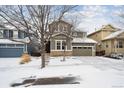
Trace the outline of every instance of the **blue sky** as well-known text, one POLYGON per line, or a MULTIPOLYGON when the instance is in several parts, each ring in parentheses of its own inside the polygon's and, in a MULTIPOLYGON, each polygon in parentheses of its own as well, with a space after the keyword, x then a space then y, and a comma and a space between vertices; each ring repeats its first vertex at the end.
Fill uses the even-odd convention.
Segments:
POLYGON ((119 15, 124 13, 124 8, 123 8, 124 6, 118 5, 96 5, 98 6, 92 5, 81 5, 76 8, 76 11, 71 12, 70 15, 72 17, 73 17, 77 16, 80 22, 80 25, 79 23, 77 28, 79 28, 79 29, 87 31, 89 33, 95 31, 95 27, 96 29, 100 29, 102 26, 103 25, 111 24, 116 27, 123 28, 124 28, 122 24, 120 24, 120 20, 124 22, 124 20, 123 19, 119 17, 119 15))

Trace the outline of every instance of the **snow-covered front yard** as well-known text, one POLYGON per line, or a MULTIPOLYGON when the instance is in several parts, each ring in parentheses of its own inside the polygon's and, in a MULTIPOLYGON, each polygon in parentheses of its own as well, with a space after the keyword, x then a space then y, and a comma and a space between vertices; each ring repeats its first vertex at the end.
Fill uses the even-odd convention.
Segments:
MULTIPOLYGON (((20 58, 0 58, 0 87, 11 87, 10 85, 14 82, 21 82, 22 80, 22 79, 35 77, 35 78, 54 77, 72 76, 76 76, 80 78, 80 81, 79 79, 80 84, 64 84, 50 85, 46 85, 28 86, 31 87, 73 87, 71 88, 76 87, 124 87, 124 60, 120 60, 107 58, 103 57, 67 57, 65 62, 61 61, 62 59, 62 57, 52 57, 51 56, 50 61, 46 67, 47 68, 41 69, 40 68, 40 58, 38 58, 32 57, 32 61, 30 63, 21 65, 19 64, 20 58)), ((22 85, 21 87, 23 87, 22 85)))

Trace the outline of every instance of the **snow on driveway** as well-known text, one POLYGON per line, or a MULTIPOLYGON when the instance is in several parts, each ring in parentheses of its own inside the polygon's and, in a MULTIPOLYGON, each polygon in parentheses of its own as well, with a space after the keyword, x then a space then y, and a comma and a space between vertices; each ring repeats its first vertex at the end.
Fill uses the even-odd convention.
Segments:
POLYGON ((51 56, 50 61, 47 67, 41 70, 40 67, 40 58, 32 58, 32 60, 30 63, 22 65, 19 65, 20 58, 0 58, 0 87, 10 87, 10 84, 13 82, 22 78, 27 78, 32 76, 41 77, 61 76, 65 76, 69 75, 78 76, 81 78, 80 84, 76 84, 60 85, 48 85, 32 86, 29 87, 124 87, 124 61, 122 60, 113 59, 102 57, 67 57, 65 62, 61 61, 62 59, 62 57, 52 57, 51 56))

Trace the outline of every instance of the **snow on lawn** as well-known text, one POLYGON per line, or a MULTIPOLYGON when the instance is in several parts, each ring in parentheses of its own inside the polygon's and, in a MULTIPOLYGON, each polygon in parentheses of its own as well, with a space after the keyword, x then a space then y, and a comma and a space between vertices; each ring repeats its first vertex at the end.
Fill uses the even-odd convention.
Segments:
POLYGON ((66 57, 66 59, 67 60, 63 61, 63 57, 51 57, 50 63, 47 65, 52 66, 62 66, 66 65, 64 66, 69 65, 77 65, 82 64, 82 61, 78 60, 80 59, 76 59, 73 57, 66 57))
POLYGON ((32 57, 32 61, 30 63, 21 65, 19 63, 20 59, 18 58, 0 58, 0 87, 10 87, 10 83, 11 84, 16 81, 17 82, 23 82, 19 80, 21 80, 25 78, 36 77, 34 78, 54 77, 58 76, 60 77, 73 75, 71 76, 78 76, 81 78, 80 83, 81 84, 71 84, 53 85, 45 85, 29 86, 32 87, 124 87, 124 61, 122 60, 113 59, 102 57, 67 57, 65 63, 63 60, 62 62, 62 57, 52 57, 51 56, 50 61, 46 67, 47 68, 45 68, 41 70, 40 67, 41 62, 39 58, 32 57))

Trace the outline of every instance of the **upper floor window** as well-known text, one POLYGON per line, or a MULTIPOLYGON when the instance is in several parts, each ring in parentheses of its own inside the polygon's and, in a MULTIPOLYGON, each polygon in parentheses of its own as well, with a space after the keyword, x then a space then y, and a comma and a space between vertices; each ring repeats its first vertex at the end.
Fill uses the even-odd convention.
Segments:
POLYGON ((65 25, 63 28, 64 31, 67 31, 67 27, 65 25))
POLYGON ((5 29, 3 32, 3 38, 9 38, 9 31, 5 29))
POLYGON ((13 36, 13 31, 11 30, 9 30, 9 38, 12 38, 13 36))
POLYGON ((73 36, 77 36, 77 33, 75 32, 74 31, 73 36))
POLYGON ((19 39, 23 39, 25 36, 24 32, 18 31, 18 37, 19 39))
POLYGON ((13 30, 6 30, 6 28, 3 32, 3 38, 13 38, 13 30))
POLYGON ((87 35, 84 31, 83 36, 84 37, 88 36, 87 35))

